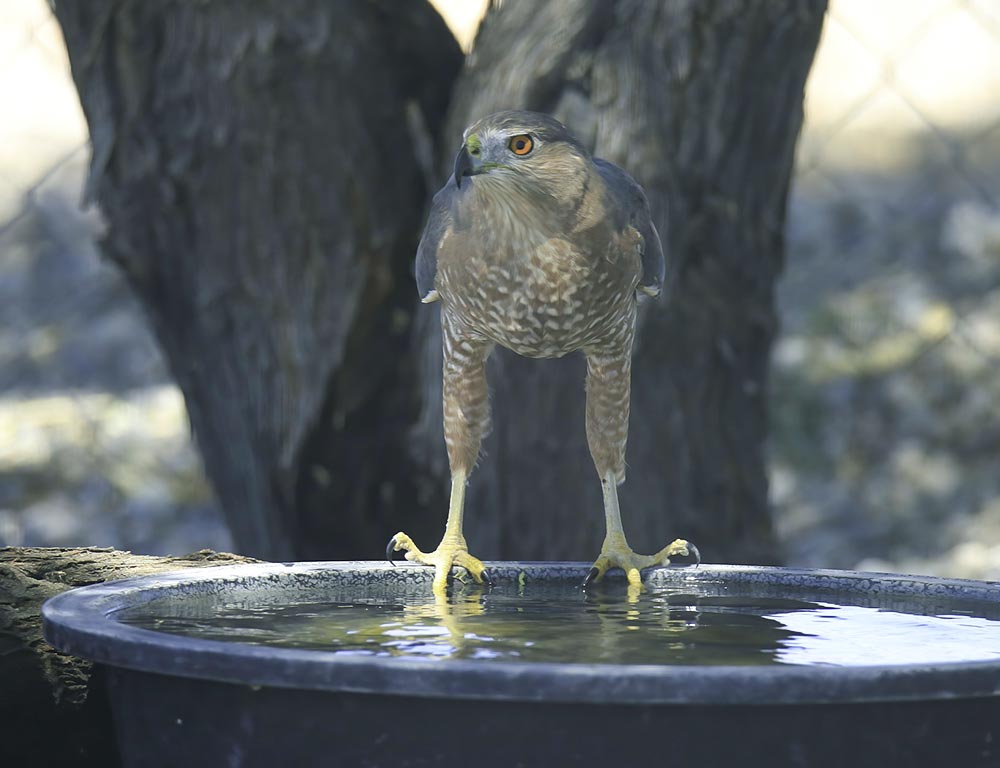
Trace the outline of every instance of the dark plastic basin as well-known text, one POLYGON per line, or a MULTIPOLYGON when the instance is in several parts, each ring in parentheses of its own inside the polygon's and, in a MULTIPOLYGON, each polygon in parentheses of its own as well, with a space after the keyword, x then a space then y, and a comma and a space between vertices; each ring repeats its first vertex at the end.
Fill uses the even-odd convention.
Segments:
MULTIPOLYGON (((531 663, 344 656, 329 652, 219 642, 150 631, 121 623, 115 613, 166 598, 179 601, 208 594, 224 597, 263 593, 291 601, 347 585, 378 591, 430 589, 430 569, 365 562, 225 566, 109 583, 70 591, 49 600, 43 608, 46 638, 58 649, 106 665, 121 751, 126 766, 382 766, 525 766, 662 764, 680 766, 1000 766, 1000 659, 916 665, 818 666, 685 666, 531 663)), ((712 582, 716 588, 818 595, 831 601, 879 607, 914 598, 931 602, 941 611, 973 600, 1000 607, 1000 584, 866 573, 704 565, 697 569, 660 569, 649 573, 648 584, 712 582)), ((586 564, 496 563, 489 567, 501 583, 531 580, 583 581, 586 564)), ((604 588, 625 591, 624 583, 611 583, 604 588)))

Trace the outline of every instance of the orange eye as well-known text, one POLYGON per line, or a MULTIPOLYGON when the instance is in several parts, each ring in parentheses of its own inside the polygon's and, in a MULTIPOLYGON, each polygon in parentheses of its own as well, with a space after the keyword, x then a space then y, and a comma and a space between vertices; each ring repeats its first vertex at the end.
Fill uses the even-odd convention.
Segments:
POLYGON ((521 156, 529 155, 533 148, 533 141, 531 137, 526 135, 518 135, 511 138, 508 144, 509 149, 516 155, 521 156))

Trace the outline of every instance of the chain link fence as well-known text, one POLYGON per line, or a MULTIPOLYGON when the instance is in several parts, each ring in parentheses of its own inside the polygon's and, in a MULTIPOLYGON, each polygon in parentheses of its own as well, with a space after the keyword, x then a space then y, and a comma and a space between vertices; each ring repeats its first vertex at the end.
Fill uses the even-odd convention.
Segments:
MULTIPOLYGON (((807 93, 807 112, 789 210, 787 264, 778 292, 784 330, 776 346, 772 385, 772 496, 790 564, 878 568, 997 578, 1000 574, 1000 166, 1000 3, 990 0, 833 0, 807 93)), ((115 271, 101 262, 93 245, 101 226, 95 214, 78 210, 88 154, 85 130, 57 26, 43 0, 1 0, 6 20, 0 32, 0 95, 6 114, 0 129, 0 503, 0 544, 101 544, 161 554, 230 545, 190 440, 184 408, 134 303, 115 271)))
POLYGON ((808 89, 806 126, 801 140, 788 226, 788 261, 779 293, 784 328, 775 350, 772 395, 772 495, 791 562, 806 565, 901 570, 993 578, 1000 574, 1000 169, 1000 3, 968 0, 863 3, 856 0, 833 1, 808 89))

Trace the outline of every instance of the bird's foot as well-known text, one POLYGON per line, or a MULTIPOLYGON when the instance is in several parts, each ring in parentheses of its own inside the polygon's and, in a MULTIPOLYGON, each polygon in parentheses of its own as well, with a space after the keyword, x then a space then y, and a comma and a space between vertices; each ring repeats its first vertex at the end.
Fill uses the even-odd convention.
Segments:
POLYGON ((436 570, 433 585, 435 592, 443 591, 447 584, 447 580, 453 566, 463 567, 477 583, 495 586, 492 576, 481 561, 468 553, 464 538, 445 538, 433 552, 425 553, 418 548, 407 534, 400 532, 391 538, 386 549, 387 560, 393 562, 393 552, 404 551, 406 560, 417 563, 433 566, 436 570))
POLYGON ((700 565, 700 553, 695 545, 682 539, 677 539, 653 555, 640 555, 632 550, 623 537, 607 537, 603 545, 602 551, 590 570, 583 586, 601 581, 608 570, 617 567, 624 570, 631 588, 641 586, 641 571, 649 567, 669 564, 674 556, 693 557, 693 565, 700 565))

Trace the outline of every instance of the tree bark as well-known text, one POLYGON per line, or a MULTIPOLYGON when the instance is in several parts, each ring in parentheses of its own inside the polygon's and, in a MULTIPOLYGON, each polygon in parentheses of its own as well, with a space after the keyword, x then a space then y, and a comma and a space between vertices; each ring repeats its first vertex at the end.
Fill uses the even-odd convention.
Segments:
MULTIPOLYGON (((430 193, 445 180, 445 163, 471 119, 504 106, 548 111, 565 121, 596 153, 624 166, 646 186, 668 255, 672 301, 644 305, 635 360, 628 482, 621 491, 626 528, 636 549, 651 549, 678 535, 691 538, 715 561, 773 562, 780 557, 768 514, 764 454, 768 354, 776 326, 772 286, 781 268, 786 194, 802 112, 802 92, 822 23, 824 0, 675 0, 658 4, 641 0, 510 0, 491 9, 462 74, 458 49, 437 15, 422 1, 231 0, 197 4, 150 0, 56 2, 94 145, 90 187, 109 221, 105 252, 122 267, 145 306, 189 407, 194 432, 240 550, 272 559, 374 556, 399 527, 430 547, 442 533, 448 473, 441 430, 439 310, 417 303, 411 262, 430 193)), ((500 353, 490 366, 496 427, 470 487, 467 535, 473 550, 482 557, 593 558, 603 535, 600 492, 584 437, 582 360, 537 362, 500 353)))
POLYGON ((0 548, 0 679, 4 691, 0 698, 0 765, 75 766, 79 768, 113 768, 119 764, 108 698, 103 679, 89 662, 57 652, 42 639, 41 603, 67 589, 110 580, 148 575, 182 568, 254 562, 248 558, 206 550, 181 557, 153 557, 106 549, 18 548, 0 548))
POLYGON ((71 0, 55 4, 94 145, 89 187, 109 222, 103 251, 121 267, 146 308, 173 375, 182 389, 202 456, 240 551, 272 559, 375 554, 419 495, 437 514, 444 491, 412 469, 400 439, 417 410, 409 343, 416 296, 411 273, 428 185, 425 173, 462 55, 442 20, 424 0, 218 0, 207 4, 163 0, 71 0))

